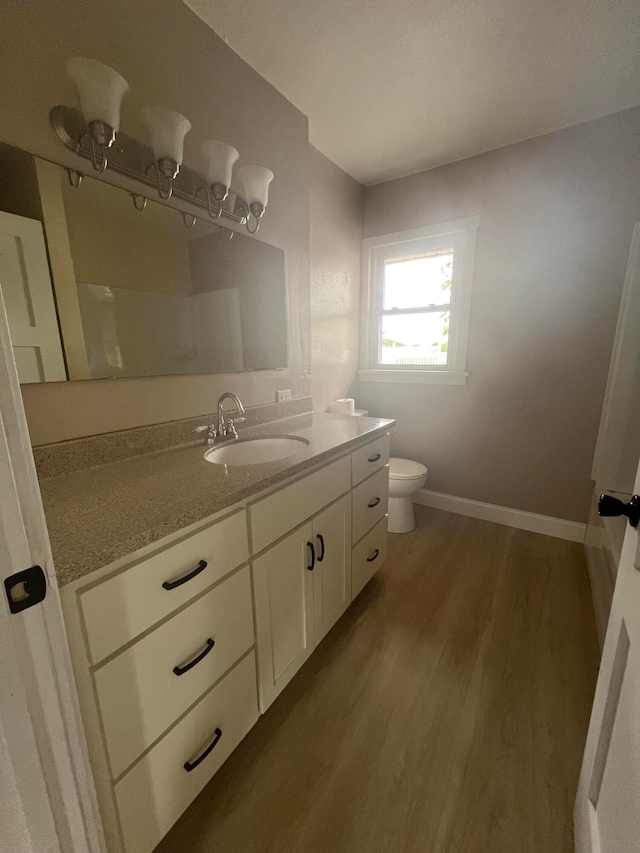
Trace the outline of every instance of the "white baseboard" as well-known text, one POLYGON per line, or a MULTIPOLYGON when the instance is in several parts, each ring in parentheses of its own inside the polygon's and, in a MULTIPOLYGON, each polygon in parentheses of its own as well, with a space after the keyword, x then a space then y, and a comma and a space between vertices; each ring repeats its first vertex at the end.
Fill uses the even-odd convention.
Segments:
POLYGON ((586 524, 506 507, 491 504, 423 489, 416 494, 414 499, 415 503, 471 517, 575 542, 583 542, 585 537, 586 524))

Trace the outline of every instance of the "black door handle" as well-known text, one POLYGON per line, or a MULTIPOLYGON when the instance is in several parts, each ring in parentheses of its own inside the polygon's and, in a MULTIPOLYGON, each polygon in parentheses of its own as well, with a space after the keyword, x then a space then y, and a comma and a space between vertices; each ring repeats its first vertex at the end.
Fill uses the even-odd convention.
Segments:
POLYGON ((372 463, 377 461, 381 459, 381 455, 380 453, 376 453, 368 458, 368 462, 372 463))
POLYGON ((322 562, 324 558, 325 554, 325 548, 324 539, 322 535, 317 533, 317 537, 320 543, 321 548, 321 552, 317 559, 318 562, 322 562))
POLYGON ((366 505, 370 508, 374 508, 380 503, 381 499, 380 497, 376 497, 374 500, 366 505))
POLYGON ((636 528, 640 522, 640 495, 633 495, 630 501, 626 503, 619 499, 607 494, 602 494, 599 499, 598 504, 598 512, 600 516, 607 517, 627 516, 630 526, 636 528))
POLYGON ((378 557, 379 553, 379 549, 375 549, 375 550, 371 556, 367 558, 367 562, 372 562, 378 557))
POLYGON ((313 543, 309 541, 307 544, 310 549, 310 553, 311 561, 310 565, 307 566, 307 569, 311 571, 315 568, 315 551, 313 543))
POLYGON ((215 642, 212 638, 208 638, 204 649, 187 663, 183 665, 175 666, 172 671, 175 675, 180 676, 186 673, 204 659, 211 651, 215 647, 215 642))

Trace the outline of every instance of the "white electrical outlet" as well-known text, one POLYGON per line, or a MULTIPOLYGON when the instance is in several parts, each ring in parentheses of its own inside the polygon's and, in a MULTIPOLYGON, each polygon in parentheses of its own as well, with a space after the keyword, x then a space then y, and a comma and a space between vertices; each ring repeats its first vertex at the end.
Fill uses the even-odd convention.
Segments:
POLYGON ((276 391, 276 402, 291 401, 292 399, 292 393, 291 389, 285 389, 287 390, 276 391))

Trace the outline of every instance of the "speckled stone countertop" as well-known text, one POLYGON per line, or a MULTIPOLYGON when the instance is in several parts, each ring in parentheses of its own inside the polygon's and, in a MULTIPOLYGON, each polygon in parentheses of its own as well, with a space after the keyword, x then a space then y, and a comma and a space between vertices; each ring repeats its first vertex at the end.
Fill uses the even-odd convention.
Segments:
POLYGON ((241 439, 294 434, 310 441, 295 456, 272 463, 244 466, 224 466, 208 463, 203 456, 207 448, 204 442, 178 447, 52 477, 41 478, 40 485, 58 580, 64 585, 185 527, 233 505, 263 490, 382 433, 395 424, 392 420, 311 412, 241 430, 241 439))

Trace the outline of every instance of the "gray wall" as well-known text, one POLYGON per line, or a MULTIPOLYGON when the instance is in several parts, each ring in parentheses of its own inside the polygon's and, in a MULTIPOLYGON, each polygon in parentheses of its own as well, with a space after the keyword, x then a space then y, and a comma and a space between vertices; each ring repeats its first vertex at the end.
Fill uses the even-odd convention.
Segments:
POLYGON ((393 453, 425 462, 429 469, 427 488, 472 499, 583 522, 587 520, 590 495, 590 474, 633 223, 640 218, 640 107, 433 170, 366 188, 364 237, 480 214, 468 355, 468 386, 421 386, 360 383, 357 402, 374 414, 397 418, 398 425, 393 435, 393 453))
POLYGON ((364 206, 364 187, 311 146, 310 153, 310 231, 312 350, 312 392, 315 408, 322 411, 334 400, 346 395, 356 376, 359 356, 360 294, 360 271, 362 248, 362 226, 364 206))

